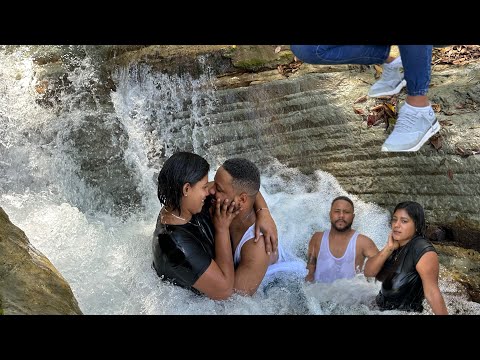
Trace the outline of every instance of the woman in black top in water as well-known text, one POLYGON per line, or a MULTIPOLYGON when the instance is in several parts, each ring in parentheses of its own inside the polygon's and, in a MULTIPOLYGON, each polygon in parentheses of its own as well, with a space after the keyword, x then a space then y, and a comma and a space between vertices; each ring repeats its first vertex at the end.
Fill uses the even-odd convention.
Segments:
POLYGON ((432 245, 425 237, 425 223, 424 210, 420 204, 410 201, 398 203, 394 210, 391 223, 392 230, 389 235, 386 246, 376 255, 368 259, 365 265, 364 273, 365 277, 373 277, 382 282, 382 287, 376 298, 377 305, 383 310, 398 310, 423 312, 422 302, 425 297, 436 315, 443 315, 448 313, 443 297, 438 286, 439 264, 437 253, 432 245))
MULTIPOLYGON (((202 293, 210 298, 218 300, 227 298, 233 293, 234 277, 234 270, 229 228, 231 221, 237 214, 235 203, 225 199, 223 203, 212 201, 211 196, 215 194, 212 184, 208 182, 209 163, 200 156, 189 152, 178 152, 171 156, 164 164, 158 177, 158 197, 163 206, 159 214, 152 244, 153 256, 153 265, 158 275, 163 279, 198 293, 202 293)), ((259 211, 260 222, 258 231, 269 234, 266 246, 269 251, 276 251, 278 242, 276 226, 268 211, 259 211)), ((267 208, 264 198, 259 192, 255 204, 256 209, 267 208)))

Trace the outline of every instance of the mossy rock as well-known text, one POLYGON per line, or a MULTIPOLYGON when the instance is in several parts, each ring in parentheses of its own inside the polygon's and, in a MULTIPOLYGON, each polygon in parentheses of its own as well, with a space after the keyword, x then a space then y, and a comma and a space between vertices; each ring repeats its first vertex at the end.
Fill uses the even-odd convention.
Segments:
POLYGON ((287 46, 280 45, 280 51, 275 52, 278 46, 272 45, 262 45, 258 46, 244 45, 240 45, 234 49, 236 50, 230 53, 233 66, 242 70, 252 72, 275 69, 280 65, 285 65, 290 63, 293 61, 294 55, 287 46))

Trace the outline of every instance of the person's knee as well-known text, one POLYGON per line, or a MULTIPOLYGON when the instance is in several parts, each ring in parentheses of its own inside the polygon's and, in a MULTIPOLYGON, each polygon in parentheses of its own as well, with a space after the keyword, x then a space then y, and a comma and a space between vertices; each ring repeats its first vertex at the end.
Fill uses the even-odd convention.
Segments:
POLYGON ((290 49, 295 56, 299 59, 303 61, 302 58, 302 48, 305 46, 303 45, 290 45, 290 49))
POLYGON ((310 63, 315 63, 316 61, 316 45, 290 45, 290 48, 293 53, 297 58, 303 62, 310 63))

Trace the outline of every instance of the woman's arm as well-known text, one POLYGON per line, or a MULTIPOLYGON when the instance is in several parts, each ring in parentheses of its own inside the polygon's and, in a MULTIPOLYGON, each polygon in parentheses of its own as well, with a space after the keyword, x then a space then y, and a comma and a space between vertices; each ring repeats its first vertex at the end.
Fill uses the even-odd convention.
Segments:
POLYGON ((386 261, 393 251, 399 247, 398 241, 393 240, 392 233, 390 231, 387 243, 383 249, 378 252, 373 256, 368 258, 365 264, 364 269, 364 277, 375 277, 379 273, 386 261))
POLYGON ((255 225, 255 238, 254 242, 257 242, 260 237, 260 232, 262 232, 264 237, 266 253, 270 255, 272 251, 276 253, 278 246, 278 237, 277 228, 275 222, 272 217, 266 202, 263 196, 259 191, 256 196, 254 207, 256 214, 257 219, 255 225))
POLYGON ((435 315, 448 315, 448 311, 438 285, 439 263, 437 254, 433 251, 428 251, 421 257, 416 266, 416 269, 420 276, 422 281, 425 296, 435 315))
POLYGON ((232 220, 239 212, 234 210, 235 202, 230 203, 226 199, 222 205, 217 201, 212 215, 215 232, 215 257, 211 262, 208 268, 199 278, 193 286, 195 288, 206 295, 210 298, 216 300, 221 300, 226 299, 232 295, 234 282, 234 270, 233 259, 229 228, 232 220))

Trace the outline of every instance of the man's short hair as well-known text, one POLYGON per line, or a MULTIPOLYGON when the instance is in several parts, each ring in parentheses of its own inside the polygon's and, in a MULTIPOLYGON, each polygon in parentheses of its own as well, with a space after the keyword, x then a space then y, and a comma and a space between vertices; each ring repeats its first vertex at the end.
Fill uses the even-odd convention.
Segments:
POLYGON ((336 201, 341 200, 343 200, 348 202, 352 205, 352 209, 354 212, 354 205, 351 199, 345 196, 339 196, 335 198, 334 198, 331 204, 331 207, 333 207, 333 205, 336 201))
POLYGON ((243 158, 233 158, 225 161, 222 166, 233 178, 232 183, 234 189, 238 191, 242 191, 246 192, 249 196, 253 196, 257 194, 260 188, 260 173, 256 165, 247 159, 243 158))

